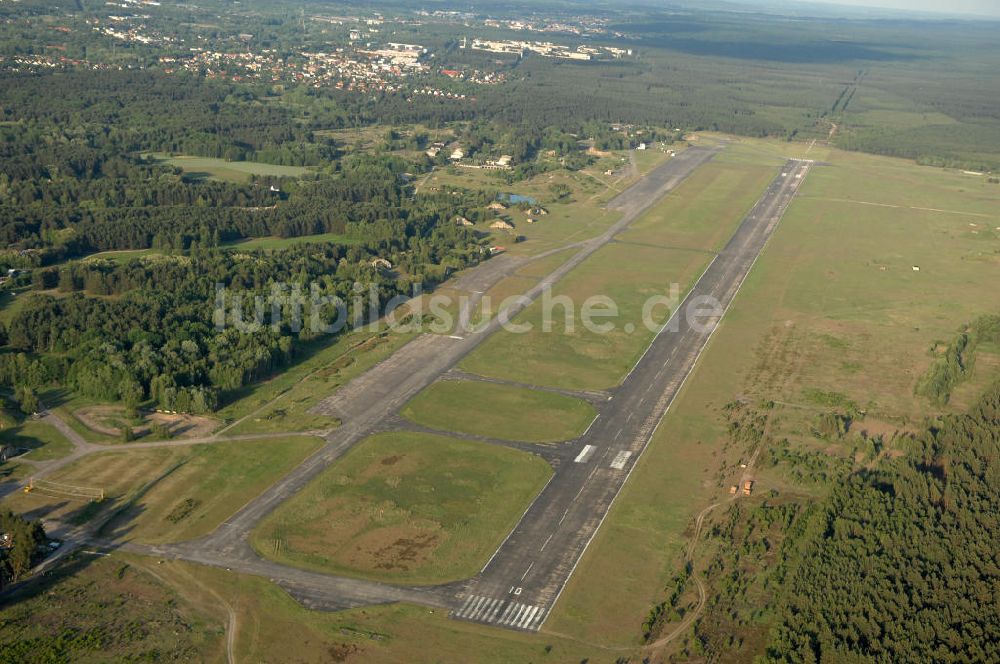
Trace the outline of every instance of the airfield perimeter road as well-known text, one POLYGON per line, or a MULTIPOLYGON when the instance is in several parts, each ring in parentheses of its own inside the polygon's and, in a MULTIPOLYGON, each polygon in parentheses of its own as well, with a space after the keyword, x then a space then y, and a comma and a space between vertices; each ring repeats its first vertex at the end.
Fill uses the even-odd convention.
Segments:
MULTIPOLYGON (((683 312, 706 295, 728 307, 808 170, 809 162, 790 161, 684 300, 679 313, 657 337, 623 384, 614 390, 588 433, 571 444, 573 454, 559 464, 553 477, 479 575, 470 580, 432 587, 405 587, 305 571, 263 559, 247 543, 252 529, 282 502, 296 493, 355 444, 395 419, 404 403, 446 373, 501 324, 496 318, 481 329, 462 336, 424 335, 361 378, 357 386, 319 405, 319 409, 346 415, 343 425, 329 434, 326 446, 247 505, 212 534, 201 539, 170 545, 124 544, 125 549, 146 554, 191 561, 268 577, 283 587, 306 606, 325 610, 401 601, 452 609, 452 617, 516 629, 537 630, 546 618, 657 425, 692 368, 719 318, 701 319, 697 329, 683 312)), ((605 244, 702 164, 714 157, 715 149, 691 148, 663 165, 608 205, 623 213, 621 219, 599 237, 572 245, 581 250, 524 295, 524 301, 509 312, 511 317, 605 244)), ((475 282, 483 291, 521 265, 513 262, 486 270, 493 260, 473 271, 475 282)))

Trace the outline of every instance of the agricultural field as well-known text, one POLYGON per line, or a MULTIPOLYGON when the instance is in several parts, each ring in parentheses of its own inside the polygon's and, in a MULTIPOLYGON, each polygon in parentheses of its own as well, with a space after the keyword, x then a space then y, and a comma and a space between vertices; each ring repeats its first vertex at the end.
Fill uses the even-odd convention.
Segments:
POLYGON ((358 577, 414 584, 430 584, 466 578, 475 573, 494 551, 553 472, 547 463, 537 456, 502 447, 426 434, 402 432, 377 434, 358 445, 260 523, 250 539, 255 549, 266 558, 300 567, 358 577))
POLYGON ((526 442, 549 443, 569 440, 583 433, 596 415, 596 410, 584 401, 560 394, 495 383, 461 380, 442 380, 428 387, 407 404, 402 411, 403 416, 421 425, 438 430, 526 442))
POLYGON ((215 179, 238 183, 248 182, 251 176, 299 177, 309 172, 309 169, 303 167, 287 166, 245 161, 230 161, 216 158, 180 155, 170 155, 158 153, 153 155, 157 160, 182 169, 187 178, 200 179, 215 179))
POLYGON ((264 440, 241 441, 176 447, 140 448, 91 454, 47 475, 47 481, 105 491, 106 499, 100 503, 76 502, 57 492, 40 489, 27 494, 16 494, 5 500, 8 507, 34 518, 56 519, 69 522, 97 524, 111 516, 110 521, 101 529, 104 535, 125 540, 153 543, 187 540, 209 533, 244 504, 302 461, 322 444, 320 439, 304 436, 264 440))
MULTIPOLYGON (((951 339, 961 325, 1000 308, 1000 297, 993 286, 1000 274, 1000 240, 987 230, 1000 226, 1000 189, 980 178, 897 160, 829 150, 823 157, 831 165, 815 167, 653 440, 588 551, 547 624, 552 630, 609 645, 640 643, 641 625, 654 605, 666 599, 670 582, 682 569, 696 514, 716 501, 720 518, 726 513, 727 487, 739 480, 749 449, 730 438, 731 417, 724 407, 737 399, 748 408, 774 401, 766 419, 765 446, 753 472, 760 495, 823 496, 838 465, 877 463, 878 458, 904 453, 895 447, 895 435, 915 428, 934 408, 913 390, 931 362, 934 342, 951 339), (820 428, 821 416, 853 410, 857 419, 845 437, 806 433, 820 428), (860 432, 884 438, 886 448, 875 459, 860 432)), ((978 392, 1000 376, 991 348, 983 348, 973 377, 960 392, 978 392)), ((746 141, 764 155, 785 147, 775 143, 746 141)), ((963 406, 958 399, 943 411, 957 411, 963 406)), ((696 575, 704 559, 695 558, 696 575)))

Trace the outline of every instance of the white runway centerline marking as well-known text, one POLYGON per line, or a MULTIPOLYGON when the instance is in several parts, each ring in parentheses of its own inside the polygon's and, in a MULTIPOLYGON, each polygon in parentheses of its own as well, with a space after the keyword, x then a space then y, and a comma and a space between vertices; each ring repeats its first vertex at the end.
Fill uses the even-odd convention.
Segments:
POLYGON ((631 451, 620 451, 615 457, 611 463, 610 467, 617 470, 620 470, 624 468, 629 458, 631 457, 632 453, 631 451))
POLYGON ((586 445, 577 456, 574 461, 577 463, 586 463, 593 455, 596 450, 596 447, 592 445, 586 445))

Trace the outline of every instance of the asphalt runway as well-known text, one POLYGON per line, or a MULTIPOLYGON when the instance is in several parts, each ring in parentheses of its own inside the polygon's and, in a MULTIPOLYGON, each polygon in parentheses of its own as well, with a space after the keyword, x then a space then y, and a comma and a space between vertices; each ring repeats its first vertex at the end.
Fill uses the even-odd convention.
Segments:
POLYGON ((479 575, 456 597, 459 606, 451 612, 454 618, 531 631, 541 627, 658 425, 721 319, 721 315, 689 316, 706 297, 719 303, 724 313, 777 225, 810 167, 810 161, 789 161, 745 219, 721 253, 715 258, 623 383, 611 392, 595 423, 585 435, 573 443, 572 461, 560 465, 555 475, 479 575))
MULTIPOLYGON (((396 421, 403 405, 424 388, 453 370, 459 361, 501 326, 498 320, 467 336, 424 336, 411 343, 319 407, 345 417, 343 425, 329 434, 324 447, 241 509, 212 534, 194 541, 165 545, 104 542, 108 546, 164 558, 180 559, 270 578, 308 607, 330 610, 401 601, 451 609, 452 617, 515 629, 537 631, 546 618, 657 425, 697 359, 718 317, 705 321, 706 329, 696 329, 684 316, 674 316, 678 329, 662 331, 622 385, 609 392, 591 429, 550 460, 557 472, 478 576, 468 580, 434 587, 406 587, 305 571, 262 559, 249 546, 248 537, 259 521, 310 482, 356 443, 396 421)), ((791 160, 784 170, 788 175, 776 179, 684 301, 681 311, 700 295, 711 295, 727 307, 777 224, 810 164, 791 160)), ((526 293, 523 303, 511 313, 511 317, 600 248, 718 152, 713 148, 690 148, 659 167, 608 205, 622 212, 622 218, 601 236, 571 245, 580 251, 526 293)), ((489 261, 462 277, 483 291, 520 267, 523 260, 489 261)))

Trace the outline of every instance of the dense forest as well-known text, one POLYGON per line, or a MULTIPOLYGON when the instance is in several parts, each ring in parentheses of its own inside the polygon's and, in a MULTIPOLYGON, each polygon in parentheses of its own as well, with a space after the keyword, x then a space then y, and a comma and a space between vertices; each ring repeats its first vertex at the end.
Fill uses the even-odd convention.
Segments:
MULTIPOLYGON (((23 411, 38 408, 37 392, 58 384, 95 399, 121 401, 132 410, 142 402, 181 412, 214 411, 231 391, 264 378, 295 359, 297 352, 316 337, 317 325, 296 325, 284 299, 295 288, 310 296, 336 298, 346 303, 348 326, 394 297, 442 281, 450 272, 482 260, 481 238, 451 221, 457 213, 480 216, 496 192, 455 190, 414 195, 411 178, 432 167, 428 159, 405 159, 391 153, 343 155, 333 143, 317 138, 284 107, 264 104, 266 96, 189 76, 188 81, 147 72, 71 72, 0 79, 0 267, 17 275, 7 285, 52 293, 30 298, 0 331, 0 385, 12 387, 23 411), (301 178, 253 176, 243 183, 191 177, 152 154, 179 151, 209 157, 264 160, 280 164, 308 164, 314 168, 301 178), (281 320, 245 334, 231 323, 219 326, 215 307, 217 285, 250 301, 262 296, 282 310, 281 320), (229 249, 226 244, 243 238, 307 236, 332 233, 343 242, 305 243, 275 251, 229 249), (126 261, 73 260, 96 251, 152 248, 153 255, 126 261), (355 282, 375 287, 378 301, 357 312, 351 296, 355 282), (44 92, 55 84, 69 94, 54 98, 44 92), (372 266, 376 258, 390 262, 392 270, 372 266)), ((312 311, 307 297, 298 316, 328 327, 337 310, 312 311)), ((326 127, 342 126, 337 112, 316 121, 326 127)))
MULTIPOLYGON (((72 140, 83 147, 102 148, 108 153, 119 156, 143 150, 194 154, 237 160, 256 160, 289 165, 320 165, 335 155, 333 145, 316 139, 311 133, 313 126, 332 127, 347 126, 343 114, 334 107, 325 107, 321 116, 304 125, 295 121, 296 117, 287 106, 267 103, 261 87, 238 86, 195 76, 168 76, 136 71, 92 71, 77 69, 30 75, 6 73, 0 80, 0 121, 17 123, 18 133, 61 129, 63 144, 72 140), (55 87, 61 91, 57 98, 47 93, 55 87)), ((61 144, 59 135, 49 136, 52 147, 61 144)))
POLYGON ((873 661, 987 662, 1000 660, 1000 571, 996 556, 1000 546, 1000 388, 1000 384, 989 391, 967 414, 949 415, 913 440, 910 452, 871 471, 855 474, 834 488, 798 544, 801 560, 793 563, 779 611, 780 618, 767 651, 768 662, 873 661))
MULTIPOLYGON (((367 321, 373 313, 367 294, 359 311, 352 290, 356 282, 376 287, 380 305, 397 295, 411 295, 413 283, 432 284, 436 275, 418 272, 427 265, 461 267, 478 258, 479 252, 458 244, 464 230, 447 225, 449 240, 437 232, 407 236, 405 228, 392 242, 407 252, 397 269, 408 267, 414 271, 406 276, 387 275, 370 265, 364 245, 304 244, 283 251, 238 253, 214 249, 197 249, 185 255, 118 264, 107 261, 92 261, 50 271, 52 282, 40 284, 70 295, 34 297, 11 321, 5 335, 10 352, 0 354, 0 384, 36 389, 55 384, 67 385, 79 393, 102 400, 119 400, 132 408, 148 399, 164 409, 188 412, 210 412, 218 406, 224 393, 264 378, 294 359, 296 348, 318 336, 313 319, 312 298, 336 297, 347 306, 346 322, 367 321), (267 313, 276 305, 281 313, 278 320, 267 320, 249 335, 231 319, 219 320, 216 311, 216 284, 242 297, 249 308, 255 296, 265 297, 267 313), (304 294, 301 303, 289 300, 295 286, 304 294)), ((335 309, 314 312, 322 328, 341 322, 335 309)))
MULTIPOLYGON (((256 295, 291 308, 274 289, 277 283, 316 297, 335 297, 353 307, 352 289, 355 283, 375 285, 380 306, 396 295, 410 295, 415 285, 427 286, 445 279, 449 272, 480 260, 481 249, 473 232, 447 222, 458 204, 454 196, 420 197, 401 208, 400 218, 347 222, 355 241, 349 245, 305 243, 281 250, 234 251, 215 248, 218 232, 212 242, 200 242, 204 229, 189 244, 183 225, 177 225, 173 253, 120 263, 107 260, 95 260, 33 270, 32 283, 37 290, 57 289, 61 297, 35 296, 12 320, 0 337, 11 352, 0 353, 0 384, 33 388, 62 383, 92 398, 124 401, 132 407, 149 398, 167 410, 206 412, 217 408, 220 394, 261 379, 291 361, 299 344, 315 338, 315 324, 293 328, 293 313, 284 311, 280 324, 265 326, 249 335, 230 325, 220 326, 214 316, 217 284, 251 301, 256 295), (387 257, 395 268, 391 274, 371 265, 374 257, 387 257)), ((348 310, 348 322, 362 319, 373 312, 348 310)), ((316 312, 325 327, 337 312, 316 312)), ((486 202, 471 193, 462 201, 469 206, 486 202)), ((313 315, 308 298, 300 315, 309 321, 313 315)))
MULTIPOLYGON (((824 477, 816 483, 796 482, 822 490, 817 496, 792 488, 770 491, 759 500, 733 502, 715 518, 703 537, 709 552, 704 572, 711 585, 703 609, 683 650, 688 657, 706 656, 709 661, 753 661, 775 663, 864 662, 992 662, 1000 658, 1000 571, 995 554, 1000 547, 1000 500, 995 489, 1000 478, 1000 387, 997 383, 969 411, 926 422, 924 430, 895 438, 893 454, 869 449, 860 463, 818 452, 783 461, 808 474, 812 463, 820 463, 824 477)), ((678 621, 697 604, 690 565, 665 588, 666 601, 654 607, 642 630, 653 641, 667 623, 678 621)), ((763 430, 759 411, 749 411, 732 420, 734 442, 763 430)))

